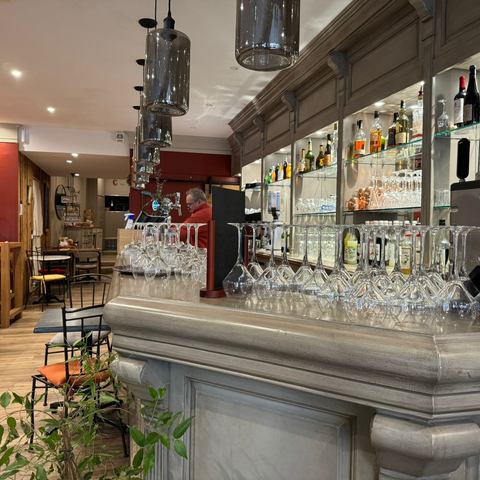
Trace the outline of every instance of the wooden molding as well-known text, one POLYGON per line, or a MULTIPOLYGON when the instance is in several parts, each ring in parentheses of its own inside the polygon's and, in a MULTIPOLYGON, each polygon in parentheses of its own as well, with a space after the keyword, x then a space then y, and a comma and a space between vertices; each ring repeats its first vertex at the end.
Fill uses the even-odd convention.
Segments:
POLYGON ((414 7, 417 12, 419 17, 422 21, 426 21, 435 17, 435 0, 409 0, 409 3, 414 7))
POLYGON ((327 64, 332 70, 339 79, 345 76, 347 72, 347 63, 346 56, 344 52, 333 52, 327 60, 327 64))
POLYGON ((295 111, 296 105, 296 96, 294 91, 286 91, 281 97, 282 102, 284 103, 291 112, 295 111))

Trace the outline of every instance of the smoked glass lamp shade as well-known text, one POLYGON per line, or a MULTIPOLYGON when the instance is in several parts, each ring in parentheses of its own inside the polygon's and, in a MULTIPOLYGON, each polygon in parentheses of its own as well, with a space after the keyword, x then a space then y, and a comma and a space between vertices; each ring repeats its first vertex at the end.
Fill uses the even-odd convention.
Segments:
POLYGON ((156 167, 152 164, 145 164, 141 165, 134 161, 132 171, 134 173, 143 174, 147 174, 149 175, 154 173, 154 167, 156 167))
POLYGON ((144 99, 142 94, 141 98, 140 123, 140 142, 143 146, 165 148, 172 146, 172 118, 148 111, 143 101, 144 99))
POLYGON ((135 183, 143 183, 145 184, 149 182, 149 175, 145 173, 132 173, 132 182, 135 183))
POLYGON ((132 188, 135 189, 140 190, 144 190, 146 188, 146 184, 141 182, 132 182, 132 188))
POLYGON ((146 53, 144 75, 145 106, 150 112, 168 116, 178 116, 185 115, 189 109, 190 52, 190 40, 185 34, 173 28, 171 16, 164 20, 164 28, 159 28, 149 33, 146 39, 146 53))
POLYGON ((241 66, 251 70, 260 71, 275 71, 284 69, 293 65, 299 57, 300 0, 237 0, 236 37, 235 55, 237 61, 241 66))

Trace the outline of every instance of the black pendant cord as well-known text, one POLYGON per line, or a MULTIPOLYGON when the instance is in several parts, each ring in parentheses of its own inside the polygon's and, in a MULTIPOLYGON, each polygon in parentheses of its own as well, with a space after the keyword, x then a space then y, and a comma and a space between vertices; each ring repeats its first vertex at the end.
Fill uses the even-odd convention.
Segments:
POLYGON ((155 10, 154 14, 155 24, 157 24, 157 0, 155 0, 155 10))
POLYGON ((167 0, 169 1, 168 16, 171 16, 171 0, 167 0))

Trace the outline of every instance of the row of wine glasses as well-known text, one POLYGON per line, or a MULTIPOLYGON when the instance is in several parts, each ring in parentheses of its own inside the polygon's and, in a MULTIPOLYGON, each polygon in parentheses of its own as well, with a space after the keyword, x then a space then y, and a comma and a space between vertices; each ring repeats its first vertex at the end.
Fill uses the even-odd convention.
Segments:
POLYGON ((142 229, 132 229, 132 242, 124 247, 120 255, 123 268, 131 272, 134 278, 144 277, 146 283, 151 283, 156 277, 163 281, 168 280, 173 272, 176 279, 181 281, 185 284, 197 284, 201 289, 206 283, 206 249, 198 247, 198 234, 200 227, 207 225, 205 224, 154 223, 142 225, 142 229), (182 228, 186 229, 186 243, 180 241, 180 233, 182 228), (195 239, 193 246, 190 242, 192 231, 195 239))
POLYGON ((480 315, 480 294, 468 276, 466 268, 466 246, 467 236, 475 227, 454 226, 450 227, 435 227, 419 225, 330 225, 295 225, 304 231, 304 252, 302 264, 296 272, 290 266, 286 252, 286 243, 281 264, 277 266, 274 255, 275 229, 280 228, 285 232, 292 226, 276 222, 260 224, 232 224, 238 228, 239 247, 237 263, 224 281, 223 285, 227 296, 240 296, 266 302, 291 305, 302 304, 319 308, 324 316, 337 313, 339 308, 344 309, 351 320, 360 323, 377 323, 387 318, 400 325, 431 325, 435 320, 457 324, 471 324, 480 315), (256 257, 255 242, 252 258, 248 263, 243 261, 240 248, 244 227, 252 228, 255 233, 259 227, 269 229, 272 246, 269 262, 263 270, 256 257), (454 264, 452 273, 446 281, 438 271, 437 240, 442 229, 447 229, 453 238, 453 256, 454 264), (343 264, 343 236, 346 228, 356 228, 359 236, 359 262, 352 276, 343 264), (332 272, 328 275, 324 267, 322 257, 322 234, 325 229, 333 229, 335 236, 335 263, 332 272), (396 261, 392 272, 387 270, 385 256, 387 235, 394 236, 396 245, 396 261), (315 267, 310 266, 307 236, 317 234, 320 246, 315 267), (409 273, 405 274, 405 260, 402 256, 404 249, 401 245, 402 241, 410 242, 409 273), (431 236, 432 244, 431 261, 428 270, 426 266, 427 235, 431 236), (370 261, 371 243, 380 238, 380 259, 374 254, 370 261), (420 241, 420 255, 418 263, 415 253, 417 237, 420 241), (460 250, 462 259, 457 262, 460 250), (458 249, 460 237, 462 249, 458 249))

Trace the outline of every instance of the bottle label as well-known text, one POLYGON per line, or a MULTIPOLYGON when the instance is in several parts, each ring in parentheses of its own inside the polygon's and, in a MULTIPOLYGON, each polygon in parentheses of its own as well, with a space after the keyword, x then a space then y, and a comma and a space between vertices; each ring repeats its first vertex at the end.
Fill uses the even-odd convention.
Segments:
POLYGON ((405 132, 398 132, 400 133, 396 133, 395 142, 396 140, 396 145, 404 144, 407 143, 407 133, 405 132))
POLYGON ((401 269, 405 271, 410 271, 411 269, 411 248, 407 247, 402 247, 401 252, 400 265, 401 263, 401 269))
POLYGON ((350 264, 356 264, 357 262, 357 246, 355 245, 350 245, 352 246, 347 246, 345 249, 344 257, 345 263, 350 264))
POLYGON ((459 98, 454 101, 454 123, 455 125, 459 124, 463 124, 464 120, 463 121, 464 109, 464 98, 459 98))
POLYGON ((325 154, 323 161, 323 165, 326 166, 330 165, 331 163, 331 155, 329 154, 325 154))
POLYGON ((365 155, 365 141, 355 141, 355 146, 354 144, 355 152, 355 156, 361 156, 365 155))
POLYGON ((421 118, 417 118, 413 120, 412 125, 412 138, 419 138, 423 136, 423 119, 421 118))
POLYGON ((396 144, 396 130, 397 129, 393 128, 388 131, 388 138, 387 147, 390 148, 395 146, 396 144))
POLYGON ((464 105, 463 115, 463 119, 464 123, 471 122, 473 121, 473 111, 471 103, 470 105, 464 105))
POLYGON ((370 153, 374 153, 380 151, 381 149, 381 131, 374 131, 370 133, 370 153))

